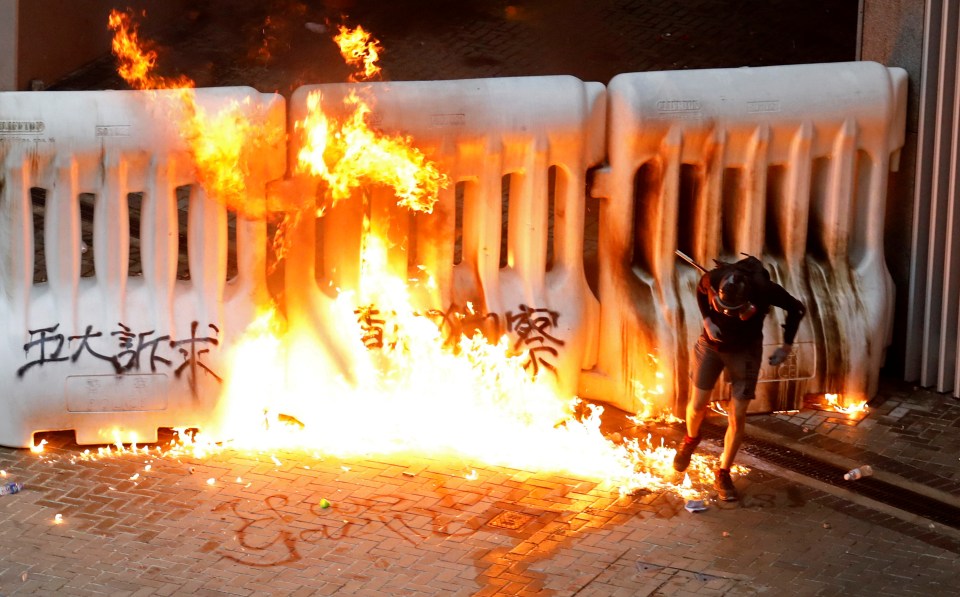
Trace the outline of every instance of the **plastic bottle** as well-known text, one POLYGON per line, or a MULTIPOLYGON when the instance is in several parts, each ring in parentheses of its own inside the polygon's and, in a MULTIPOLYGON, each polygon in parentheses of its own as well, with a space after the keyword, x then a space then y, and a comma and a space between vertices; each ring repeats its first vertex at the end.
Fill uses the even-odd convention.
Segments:
POLYGON ((0 495, 5 495, 19 493, 22 489, 24 485, 20 482, 8 482, 0 486, 0 495))
POLYGON ((857 480, 862 478, 867 477, 873 474, 873 470, 871 466, 867 465, 864 465, 853 469, 849 471, 844 475, 844 479, 848 481, 857 480))

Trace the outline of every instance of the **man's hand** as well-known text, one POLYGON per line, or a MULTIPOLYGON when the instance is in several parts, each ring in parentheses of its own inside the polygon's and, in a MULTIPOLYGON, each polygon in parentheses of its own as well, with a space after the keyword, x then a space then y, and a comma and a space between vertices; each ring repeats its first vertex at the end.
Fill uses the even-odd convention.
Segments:
POLYGON ((773 366, 779 365, 787 359, 792 350, 792 346, 788 344, 784 344, 776 349, 769 359, 769 364, 773 366))
POLYGON ((715 342, 720 342, 720 338, 721 332, 718 326, 708 317, 706 317, 703 322, 705 331, 709 339, 715 342))

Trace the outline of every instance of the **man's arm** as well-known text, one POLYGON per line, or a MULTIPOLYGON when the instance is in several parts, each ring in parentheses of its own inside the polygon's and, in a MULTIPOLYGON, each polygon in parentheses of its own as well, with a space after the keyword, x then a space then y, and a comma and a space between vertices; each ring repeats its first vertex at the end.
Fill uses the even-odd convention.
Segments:
POLYGON ((708 338, 715 342, 720 342, 720 330, 716 323, 712 321, 710 316, 712 311, 709 300, 709 293, 711 290, 710 273, 704 273, 697 287, 697 298, 698 304, 703 320, 703 326, 708 338))
POLYGON ((792 345, 800 323, 805 314, 805 308, 802 302, 790 295, 782 286, 771 282, 773 290, 771 304, 783 309, 788 313, 784 324, 783 345, 777 349, 769 359, 770 365, 778 365, 786 360, 792 349, 792 345))

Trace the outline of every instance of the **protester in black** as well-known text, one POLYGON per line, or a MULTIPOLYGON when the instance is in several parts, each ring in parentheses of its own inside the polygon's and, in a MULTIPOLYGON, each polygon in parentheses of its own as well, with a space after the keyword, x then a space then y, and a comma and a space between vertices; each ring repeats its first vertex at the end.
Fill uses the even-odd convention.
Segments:
POLYGON ((702 276, 697 289, 697 300, 703 319, 703 330, 694 348, 695 360, 693 374, 694 395, 687 405, 686 418, 687 433, 675 456, 674 467, 677 471, 685 471, 700 440, 699 430, 717 380, 725 368, 732 385, 733 405, 728 410, 728 426, 724 441, 724 449, 716 475, 715 487, 721 500, 733 501, 739 497, 729 472, 741 442, 748 403, 754 397, 762 358, 763 322, 772 305, 785 310, 787 315, 784 325, 783 343, 770 357, 770 365, 780 365, 789 355, 801 320, 805 312, 803 304, 771 280, 762 263, 754 256, 732 264, 718 262, 718 266, 702 276))

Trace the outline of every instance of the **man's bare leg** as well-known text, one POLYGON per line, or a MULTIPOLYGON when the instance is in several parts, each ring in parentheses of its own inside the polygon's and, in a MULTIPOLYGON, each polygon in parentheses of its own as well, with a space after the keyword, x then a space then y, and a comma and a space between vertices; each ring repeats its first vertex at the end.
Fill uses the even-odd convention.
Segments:
POLYGON ((673 464, 675 471, 685 471, 700 440, 699 435, 699 428, 705 416, 710 397, 712 391, 695 388, 694 394, 687 403, 686 417, 687 435, 678 447, 673 464))
POLYGON ((741 444, 745 426, 746 413, 749 405, 749 400, 731 399, 733 408, 728 411, 728 426, 725 434, 724 443, 724 450, 720 462, 720 469, 729 469, 733 466, 734 459, 741 444))
POLYGON ((686 412, 686 419, 687 435, 692 438, 698 437, 701 424, 705 417, 707 408, 713 390, 704 390, 694 386, 694 394, 688 402, 686 412))

